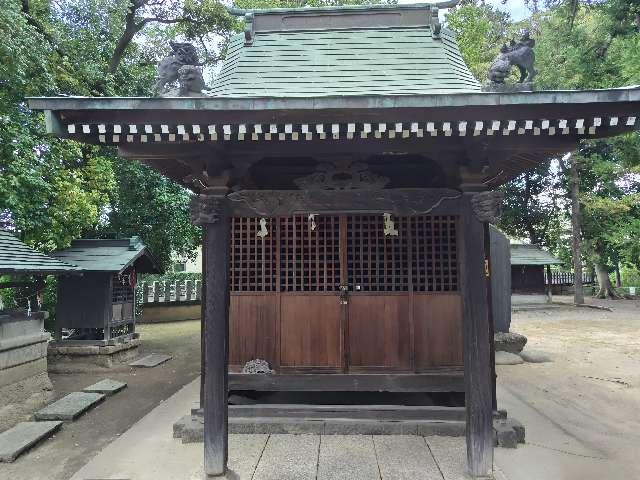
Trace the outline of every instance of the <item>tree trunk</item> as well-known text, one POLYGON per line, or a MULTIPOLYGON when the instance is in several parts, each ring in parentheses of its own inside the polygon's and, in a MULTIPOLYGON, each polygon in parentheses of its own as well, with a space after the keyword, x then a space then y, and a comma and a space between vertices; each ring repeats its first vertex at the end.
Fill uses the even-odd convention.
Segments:
POLYGON ((575 157, 571 162, 570 171, 570 188, 571 208, 572 240, 572 250, 574 273, 574 304, 584 304, 584 296, 582 278, 582 255, 581 232, 580 206, 578 197, 579 193, 579 185, 580 179, 575 157))
POLYGON ((137 27, 132 19, 130 24, 129 19, 130 15, 127 15, 127 25, 116 46, 109 63, 107 72, 114 75, 122 59, 127 48, 130 44, 135 36, 141 29, 142 27, 137 27))
POLYGON ((598 282, 599 286, 599 290, 595 297, 599 298, 619 299, 621 298, 616 292, 610 280, 609 273, 605 265, 599 262, 594 263, 594 264, 598 282))
POLYGON ((618 288, 622 287, 621 274, 620 269, 620 265, 618 261, 617 260, 615 266, 616 284, 616 288, 618 288))

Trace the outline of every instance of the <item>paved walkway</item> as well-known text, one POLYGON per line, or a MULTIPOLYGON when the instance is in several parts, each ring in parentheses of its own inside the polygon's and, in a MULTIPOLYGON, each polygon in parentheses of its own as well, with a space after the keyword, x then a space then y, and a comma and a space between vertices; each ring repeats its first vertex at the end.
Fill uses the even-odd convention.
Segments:
MULTIPOLYGON (((245 480, 468 480, 466 473, 466 451, 464 438, 400 436, 278 435, 230 435, 229 466, 235 475, 230 478, 245 480)), ((203 480, 203 443, 183 444, 172 436, 172 423, 187 412, 193 400, 198 397, 199 380, 195 380, 157 407, 116 440, 110 444, 73 476, 71 480, 106 479, 163 480, 203 480)), ((505 388, 499 387, 499 404, 527 426, 527 443, 515 449, 495 449, 496 468, 494 472, 496 480, 536 480, 551 478, 560 480, 593 479, 621 480, 635 477, 624 474, 624 465, 605 457, 552 421, 541 411, 505 388)))
MULTIPOLYGON (((403 436, 281 435, 230 435, 229 466, 239 480, 386 480, 466 480, 465 468, 466 454, 464 438, 403 436)), ((187 411, 193 400, 198 396, 199 380, 195 380, 161 404, 101 452, 73 476, 71 480, 102 479, 169 480, 201 480, 203 476, 202 460, 203 448, 202 443, 185 445, 172 437, 172 423, 187 411)))

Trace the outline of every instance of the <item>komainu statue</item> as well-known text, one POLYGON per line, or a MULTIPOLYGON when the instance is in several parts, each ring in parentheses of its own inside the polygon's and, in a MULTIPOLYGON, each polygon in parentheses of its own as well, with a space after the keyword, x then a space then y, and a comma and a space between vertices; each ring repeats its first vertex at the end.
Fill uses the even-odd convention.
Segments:
POLYGON ((170 95, 187 96, 201 93, 206 87, 203 77, 196 49, 191 43, 186 43, 170 42, 173 53, 160 61, 157 68, 158 75, 154 88, 154 94, 157 96, 170 95), (174 82, 178 82, 179 86, 178 90, 169 88, 174 82))
POLYGON ((534 67, 535 55, 533 49, 535 42, 530 36, 529 32, 525 31, 521 39, 517 42, 512 40, 509 45, 503 45, 501 52, 492 64, 488 72, 488 78, 492 84, 504 84, 511 70, 511 66, 516 66, 520 72, 520 76, 519 83, 531 83, 537 72, 534 67))

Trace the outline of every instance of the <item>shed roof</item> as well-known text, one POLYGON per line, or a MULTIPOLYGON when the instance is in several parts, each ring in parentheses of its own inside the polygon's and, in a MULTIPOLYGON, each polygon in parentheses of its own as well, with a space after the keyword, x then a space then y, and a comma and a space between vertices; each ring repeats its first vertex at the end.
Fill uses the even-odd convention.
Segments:
POLYGON ((471 73, 462 58, 453 33, 441 27, 438 22, 437 9, 432 5, 392 5, 260 10, 245 14, 246 32, 232 38, 220 72, 212 86, 211 95, 218 97, 319 97, 341 95, 399 95, 434 93, 478 92, 482 88, 471 73))
POLYGON ((511 250, 511 265, 543 265, 562 264, 560 260, 538 246, 529 244, 511 244, 510 248, 511 250))
POLYGON ((132 238, 111 240, 107 239, 83 239, 73 241, 69 248, 55 252, 52 255, 61 260, 76 265, 83 271, 106 272, 121 273, 132 264, 136 263, 137 272, 152 273, 158 272, 158 267, 155 260, 150 253, 148 249, 142 242, 139 237, 130 237, 132 238))
POLYGON ((0 230, 0 274, 15 273, 19 273, 30 274, 35 273, 48 274, 63 273, 77 270, 76 266, 38 252, 22 242, 12 233, 8 231, 0 230))

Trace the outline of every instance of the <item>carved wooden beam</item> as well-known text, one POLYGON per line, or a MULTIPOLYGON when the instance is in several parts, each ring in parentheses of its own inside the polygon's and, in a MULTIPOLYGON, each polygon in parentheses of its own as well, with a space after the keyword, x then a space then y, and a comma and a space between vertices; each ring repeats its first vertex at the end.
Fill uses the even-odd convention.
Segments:
POLYGON ((481 222, 496 223, 500 216, 504 197, 503 193, 500 191, 485 191, 472 194, 471 199, 471 204, 475 217, 481 222))
POLYGON ((216 194, 200 194, 192 197, 190 206, 191 210, 191 218, 193 223, 197 225, 215 224, 224 216, 229 215, 228 203, 224 195, 216 194))
POLYGON ((390 213, 396 215, 457 214, 459 210, 459 203, 462 193, 451 189, 383 189, 379 190, 316 190, 312 191, 294 190, 243 190, 227 195, 232 215, 260 217, 289 216, 296 213, 327 213, 350 212, 373 213, 390 213))

